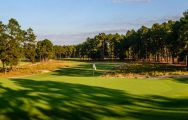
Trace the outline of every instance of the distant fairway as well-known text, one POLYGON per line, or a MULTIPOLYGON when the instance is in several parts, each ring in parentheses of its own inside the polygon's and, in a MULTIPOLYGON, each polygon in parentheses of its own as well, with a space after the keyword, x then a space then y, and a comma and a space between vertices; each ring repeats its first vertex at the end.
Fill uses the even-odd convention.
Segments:
POLYGON ((67 68, 63 68, 54 72, 15 79, 11 79, 1 78, 0 83, 0 120, 61 120, 65 119, 78 120, 95 120, 102 119, 109 120, 114 119, 121 120, 119 119, 128 120, 188 120, 188 79, 166 79, 161 80, 155 79, 136 79, 114 78, 106 78, 100 77, 104 72, 109 71, 114 67, 122 63, 113 63, 109 62, 105 63, 101 62, 96 63, 97 69, 95 76, 92 76, 92 63, 80 62, 73 61, 71 62, 77 66, 67 68))

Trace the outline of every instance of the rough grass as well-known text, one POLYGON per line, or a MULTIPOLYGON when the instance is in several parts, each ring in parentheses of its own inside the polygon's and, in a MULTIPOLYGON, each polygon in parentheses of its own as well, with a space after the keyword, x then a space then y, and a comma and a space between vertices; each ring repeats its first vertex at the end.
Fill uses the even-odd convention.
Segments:
POLYGON ((160 76, 160 77, 163 76, 181 75, 188 75, 188 73, 185 66, 179 66, 171 64, 160 64, 142 63, 124 63, 126 64, 121 64, 121 65, 114 68, 113 71, 108 72, 106 75, 106 76, 111 77, 124 77, 133 78, 137 77, 140 78, 144 78, 160 76))
POLYGON ((16 77, 29 75, 36 74, 44 73, 52 71, 58 69, 67 67, 76 65, 76 63, 78 64, 79 62, 75 62, 74 64, 70 63, 72 62, 66 61, 67 62, 55 60, 51 60, 47 62, 38 62, 33 64, 28 62, 21 62, 18 66, 14 66, 12 71, 10 71, 5 74, 3 73, 5 72, 1 72, 0 75, 0 77, 16 77))
POLYGON ((97 69, 95 76, 92 76, 92 63, 86 63, 74 62, 70 62, 76 66, 65 68, 52 72, 23 78, 11 79, 2 78, 0 81, 0 119, 5 120, 64 120, 96 120, 103 119, 107 120, 112 119, 121 120, 188 120, 188 79, 184 78, 175 79, 132 79, 110 78, 98 77, 105 72, 122 63, 104 63, 100 62, 96 63, 97 69))

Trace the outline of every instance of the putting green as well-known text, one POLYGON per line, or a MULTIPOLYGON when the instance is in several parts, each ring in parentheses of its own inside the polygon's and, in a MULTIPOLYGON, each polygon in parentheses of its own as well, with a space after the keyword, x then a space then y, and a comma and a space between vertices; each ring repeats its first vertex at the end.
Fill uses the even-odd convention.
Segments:
MULTIPOLYGON (((188 79, 184 78, 174 79, 165 79, 161 80, 157 79, 136 79, 114 78, 104 78, 100 77, 101 73, 108 71, 113 67, 122 63, 101 63, 103 62, 96 63, 97 69, 93 77, 92 63, 77 63, 78 65, 71 68, 63 68, 54 72, 22 78, 8 79, 2 78, 0 81, 0 119, 22 120, 53 120, 72 119, 81 120, 114 119, 121 120, 119 119, 135 120, 188 120, 188 79)), ((74 65, 76 61, 72 61, 74 65)))

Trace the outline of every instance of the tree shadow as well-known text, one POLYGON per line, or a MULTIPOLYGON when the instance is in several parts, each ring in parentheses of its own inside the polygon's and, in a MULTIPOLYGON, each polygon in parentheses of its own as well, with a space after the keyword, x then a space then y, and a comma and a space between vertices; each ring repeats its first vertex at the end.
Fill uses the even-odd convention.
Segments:
POLYGON ((188 98, 170 98, 162 96, 153 95, 149 95, 151 96, 147 96, 138 98, 136 99, 143 103, 142 104, 138 104, 136 105, 145 109, 135 110, 131 110, 133 111, 129 112, 129 116, 134 117, 132 118, 136 118, 139 120, 187 120, 188 118, 188 98))
POLYGON ((0 85, 0 90, 2 91, 0 95, 0 119, 21 120, 47 120, 45 119, 54 120, 68 120, 66 119, 75 120, 96 120, 104 118, 125 119, 150 120, 188 120, 188 98, 180 99, 176 99, 159 96, 144 96, 133 95, 120 90, 91 86, 84 85, 50 81, 38 81, 26 79, 11 79, 15 84, 21 87, 20 89, 16 90, 9 88, 0 85))
POLYGON ((53 75, 65 76, 78 77, 86 77, 99 76, 103 74, 105 72, 110 70, 114 67, 117 66, 117 63, 109 63, 111 62, 103 63, 102 62, 100 63, 101 62, 96 63, 97 70, 95 71, 94 72, 94 76, 93 73, 93 63, 89 62, 87 63, 76 66, 67 68, 62 68, 54 72, 53 75))
POLYGON ((174 81, 184 83, 188 83, 188 77, 184 77, 180 78, 173 78, 174 81))

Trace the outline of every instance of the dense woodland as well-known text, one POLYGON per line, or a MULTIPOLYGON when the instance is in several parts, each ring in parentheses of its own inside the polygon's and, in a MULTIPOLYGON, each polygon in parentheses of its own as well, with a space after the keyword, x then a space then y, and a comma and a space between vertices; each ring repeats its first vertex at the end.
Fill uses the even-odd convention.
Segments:
POLYGON ((109 34, 101 33, 93 38, 87 38, 87 40, 81 44, 77 45, 63 46, 57 45, 53 45, 51 41, 47 39, 40 41, 36 41, 36 36, 31 28, 26 30, 22 30, 18 22, 14 19, 9 20, 8 24, 4 24, 0 21, 0 59, 3 65, 3 69, 6 69, 6 66, 10 66, 11 69, 15 64, 16 66, 21 59, 26 59, 32 62, 41 61, 46 61, 51 58, 59 59, 64 58, 77 58, 97 60, 112 59, 121 59, 119 60, 127 59, 140 60, 144 61, 165 62, 172 62, 185 61, 185 57, 188 53, 188 11, 185 11, 179 21, 171 21, 165 22, 161 24, 156 23, 150 28, 143 26, 137 30, 129 30, 125 35, 115 34, 109 34))
POLYGON ((174 21, 170 20, 161 24, 153 24, 151 28, 143 26, 137 30, 129 30, 125 35, 115 34, 109 34, 101 33, 93 38, 89 38, 83 43, 79 45, 75 46, 54 46, 54 50, 55 52, 56 58, 67 57, 74 57, 89 58, 95 60, 102 60, 106 58, 113 59, 129 59, 146 61, 163 62, 172 62, 185 61, 186 57, 185 57, 188 53, 188 11, 185 11, 179 21, 174 21))
POLYGON ((10 19, 8 23, 6 25, 1 22, 0 23, 0 59, 3 65, 3 70, 4 68, 5 72, 8 65, 11 70, 13 66, 17 65, 20 60, 25 58, 30 61, 33 62, 41 60, 41 61, 45 61, 52 57, 53 55, 53 45, 50 40, 45 39, 45 40, 36 42, 36 37, 32 29, 30 28, 26 30, 22 30, 21 27, 18 22, 14 19, 10 19))

